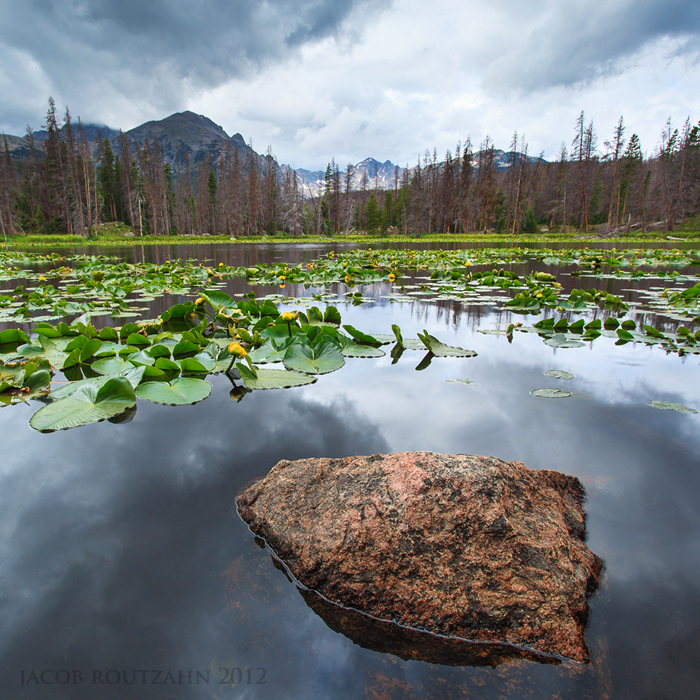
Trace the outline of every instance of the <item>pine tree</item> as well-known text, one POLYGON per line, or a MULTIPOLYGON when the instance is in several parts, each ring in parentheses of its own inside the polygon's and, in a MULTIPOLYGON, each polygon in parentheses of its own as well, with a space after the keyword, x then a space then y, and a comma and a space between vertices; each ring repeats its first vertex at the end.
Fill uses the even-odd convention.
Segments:
POLYGON ((381 226, 381 213, 374 193, 372 193, 365 209, 365 227, 368 233, 375 235, 381 226))

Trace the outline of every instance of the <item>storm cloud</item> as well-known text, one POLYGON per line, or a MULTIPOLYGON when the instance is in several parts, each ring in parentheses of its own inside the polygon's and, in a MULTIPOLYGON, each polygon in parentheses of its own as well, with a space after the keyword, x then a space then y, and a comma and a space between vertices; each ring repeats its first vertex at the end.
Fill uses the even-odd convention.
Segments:
POLYGON ((697 55, 697 41, 700 36, 700 4, 691 0, 612 0, 603 4, 592 0, 551 0, 531 6, 531 29, 519 37, 512 38, 503 48, 503 54, 493 61, 486 74, 486 83, 519 88, 525 91, 589 81, 625 69, 625 62, 646 46, 665 38, 682 39, 681 52, 697 55))
POLYGON ((22 111, 22 104, 34 109, 33 95, 43 91, 40 99, 45 105, 48 89, 59 98, 83 105, 87 100, 124 98, 153 103, 160 109, 176 109, 187 94, 205 88, 210 88, 236 77, 249 77, 267 64, 284 60, 304 44, 352 30, 353 21, 361 25, 367 16, 388 5, 388 0, 268 0, 262 3, 245 0, 153 0, 145 3, 140 0, 30 0, 20 3, 0 0, 3 21, 0 30, 4 98, 9 104, 0 121, 7 121, 22 111))
POLYGON ((198 4, 181 0, 28 0, 22 3, 0 0, 0 95, 0 131, 20 135, 27 123, 40 127, 49 95, 85 120, 125 129, 187 109, 208 116, 230 133, 240 132, 260 150, 270 143, 280 161, 298 167, 321 169, 333 158, 343 164, 371 157, 406 165, 427 148, 442 152, 469 136, 476 145, 489 134, 498 148, 506 148, 516 130, 527 137, 530 151, 555 158, 563 142, 570 143, 576 118, 583 109, 605 138, 620 118, 642 139, 643 148, 652 150, 668 117, 676 124, 699 119, 700 7, 696 0, 561 0, 396 0, 204 0, 198 4))

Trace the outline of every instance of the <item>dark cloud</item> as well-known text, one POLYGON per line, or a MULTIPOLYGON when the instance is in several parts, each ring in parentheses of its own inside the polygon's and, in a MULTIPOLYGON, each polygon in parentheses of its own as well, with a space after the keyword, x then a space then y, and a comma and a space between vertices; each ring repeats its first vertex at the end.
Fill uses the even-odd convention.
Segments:
POLYGON ((700 33, 700 4, 692 0, 612 0, 606 3, 586 0, 580 2, 549 2, 550 10, 542 12, 542 20, 524 40, 514 42, 511 47, 504 45, 502 55, 493 62, 487 74, 485 82, 497 88, 505 84, 525 92, 560 85, 570 85, 594 80, 598 77, 620 71, 623 67, 624 59, 631 57, 648 45, 665 38, 681 39, 684 52, 697 52, 700 33))
MULTIPOLYGON (((83 103, 91 99, 122 97, 144 100, 160 109, 177 106, 185 91, 216 86, 231 78, 253 73, 266 64, 284 59, 301 45, 336 34, 352 17, 361 23, 367 12, 387 6, 390 0, 272 0, 262 3, 245 0, 150 0, 30 0, 20 3, 0 0, 3 21, 0 30, 0 47, 21 52, 23 63, 31 62, 58 98, 83 103)), ((15 73, 17 68, 5 59, 0 66, 3 72, 15 73)), ((18 88, 16 100, 22 99, 18 88)))

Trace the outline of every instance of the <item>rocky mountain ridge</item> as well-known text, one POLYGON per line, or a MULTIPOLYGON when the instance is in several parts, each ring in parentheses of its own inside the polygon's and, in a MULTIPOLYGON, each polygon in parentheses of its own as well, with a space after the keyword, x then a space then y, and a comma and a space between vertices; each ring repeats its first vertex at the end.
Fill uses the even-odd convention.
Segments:
MULTIPOLYGON (((251 153, 260 160, 264 157, 253 150, 239 132, 229 137, 223 128, 205 116, 188 111, 173 114, 161 120, 152 120, 125 132, 133 146, 141 148, 147 142, 157 141, 165 159, 177 173, 184 168, 186 158, 191 168, 209 160, 215 168, 220 157, 229 153, 233 156, 237 152, 243 168, 251 153)), ((372 189, 392 189, 400 184, 406 170, 388 160, 382 162, 370 157, 351 166, 350 184, 351 190, 372 189)), ((297 169, 296 173, 302 187, 307 195, 317 196, 326 188, 326 170, 297 169)), ((104 125, 82 124, 83 128, 95 151, 100 140, 108 137, 115 152, 120 153, 120 131, 104 125)), ((6 138, 10 155, 15 159, 23 160, 31 156, 32 148, 27 137, 8 136, 6 138)), ((516 157, 525 157, 530 162, 547 162, 540 158, 494 149, 494 164, 497 170, 504 170, 511 167, 516 157)), ((40 155, 42 142, 49 136, 45 129, 32 132, 34 140, 34 152, 40 155)), ((342 190, 346 187, 347 170, 340 171, 342 190)), ((475 153, 475 165, 479 162, 482 153, 475 153)), ((281 165, 280 171, 289 166, 281 165)))

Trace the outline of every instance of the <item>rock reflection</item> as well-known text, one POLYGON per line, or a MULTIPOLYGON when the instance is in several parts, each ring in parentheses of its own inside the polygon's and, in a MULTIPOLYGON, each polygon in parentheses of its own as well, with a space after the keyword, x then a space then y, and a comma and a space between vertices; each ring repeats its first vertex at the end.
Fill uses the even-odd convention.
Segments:
POLYGON ((334 631, 342 634, 361 647, 377 652, 392 654, 404 660, 417 660, 449 666, 495 667, 514 660, 528 660, 556 666, 561 663, 561 659, 526 649, 499 643, 472 642, 460 639, 443 637, 375 618, 354 610, 342 607, 328 601, 315 592, 307 589, 298 588, 307 605, 334 631))

